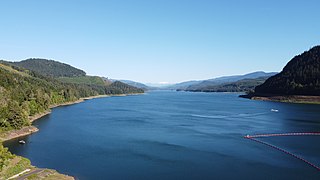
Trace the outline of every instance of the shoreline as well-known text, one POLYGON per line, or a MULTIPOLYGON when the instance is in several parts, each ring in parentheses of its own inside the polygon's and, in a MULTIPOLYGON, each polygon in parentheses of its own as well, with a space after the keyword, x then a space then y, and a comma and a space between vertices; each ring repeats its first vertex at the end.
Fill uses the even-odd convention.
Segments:
POLYGON ((112 97, 121 97, 135 95, 140 95, 145 93, 133 93, 131 94, 125 94, 105 95, 100 95, 92 96, 81 98, 75 101, 52 105, 49 106, 49 110, 47 110, 44 112, 29 117, 29 120, 31 124, 30 126, 26 126, 18 130, 11 130, 6 132, 2 132, 0 138, 0 139, 2 143, 6 141, 7 141, 21 137, 26 136, 39 131, 39 129, 32 125, 33 122, 49 114, 50 114, 52 109, 58 107, 72 105, 80 103, 85 101, 88 100, 99 98, 112 97))
POLYGON ((1 143, 11 140, 26 136, 34 133, 39 131, 39 129, 34 126, 30 125, 31 126, 27 126, 22 128, 18 130, 11 130, 7 132, 1 134, 0 141, 1 139, 1 143))
POLYGON ((320 104, 320 96, 313 96, 295 95, 259 95, 251 94, 253 95, 248 94, 250 95, 240 95, 239 97, 253 100, 266 101, 278 102, 287 103, 306 104, 320 104))
MULTIPOLYGON (((3 143, 7 141, 12 140, 26 136, 30 135, 39 131, 40 130, 36 127, 32 125, 33 122, 49 114, 50 114, 52 109, 57 107, 71 105, 80 103, 85 101, 88 100, 107 97, 119 96, 123 97, 124 96, 136 95, 145 94, 143 93, 134 93, 130 94, 126 94, 108 95, 100 95, 81 98, 78 100, 72 102, 68 102, 60 104, 54 105, 49 106, 49 110, 47 110, 44 112, 29 117, 29 120, 31 124, 30 126, 25 126, 18 130, 12 130, 5 132, 1 132, 0 135, 0 143, 3 143)), ((74 180, 75 178, 71 176, 63 174, 60 173, 55 170, 48 169, 42 170, 38 168, 31 165, 35 170, 32 174, 25 173, 19 174, 14 175, 19 175, 16 177, 20 177, 22 174, 22 177, 26 176, 27 177, 34 175, 35 175, 44 171, 48 171, 51 172, 51 175, 59 179, 67 179, 74 180), (35 172, 38 171, 40 172, 35 172)), ((18 156, 17 157, 23 158, 25 157, 18 156)), ((46 175, 48 175, 48 172, 46 172, 46 175)))

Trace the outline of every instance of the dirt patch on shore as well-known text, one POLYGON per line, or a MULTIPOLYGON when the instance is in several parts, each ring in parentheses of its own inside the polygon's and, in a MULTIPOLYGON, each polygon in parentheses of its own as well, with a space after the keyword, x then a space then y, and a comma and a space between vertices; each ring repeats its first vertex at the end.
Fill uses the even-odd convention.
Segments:
POLYGON ((254 96, 250 98, 254 100, 271 101, 283 102, 294 103, 298 103, 315 104, 320 104, 320 96, 301 96, 296 95, 292 96, 254 96))
POLYGON ((36 132, 40 130, 34 126, 26 126, 28 127, 24 127, 18 130, 13 130, 6 132, 2 134, 1 135, 0 139, 1 141, 5 141, 28 135, 36 132))

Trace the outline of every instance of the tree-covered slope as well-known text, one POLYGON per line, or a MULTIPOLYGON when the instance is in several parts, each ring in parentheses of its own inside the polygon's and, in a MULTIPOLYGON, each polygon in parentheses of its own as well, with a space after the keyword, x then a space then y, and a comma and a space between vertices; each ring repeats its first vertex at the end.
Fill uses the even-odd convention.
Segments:
POLYGON ((49 109, 50 106, 78 100, 79 98, 100 95, 111 94, 109 95, 116 94, 143 93, 143 90, 138 88, 133 87, 120 82, 115 82, 107 85, 103 85, 80 83, 65 83, 51 77, 41 75, 37 73, 13 66, 11 67, 0 63, 0 131, 3 130, 18 129, 29 124, 29 117, 43 112, 49 109))
POLYGON ((42 59, 36 59, 32 58, 34 59, 29 59, 18 62, 9 62, 12 64, 23 68, 28 69, 43 75, 54 77, 71 77, 80 76, 84 76, 87 74, 82 70, 78 69, 67 64, 52 60, 42 59))
POLYGON ((94 85, 98 85, 102 86, 110 84, 109 82, 104 80, 103 78, 96 76, 80 76, 76 77, 59 77, 58 80, 62 82, 69 83, 81 84, 94 85))
POLYGON ((294 57, 283 69, 280 73, 267 79, 265 83, 255 88, 255 94, 267 94, 290 95, 320 95, 320 46, 316 46, 312 48, 312 49, 294 57))
MULTIPOLYGON (((136 88, 120 82, 114 82, 112 83, 99 77, 89 76, 83 76, 86 74, 80 71, 74 70, 70 65, 54 66, 53 71, 47 72, 38 70, 44 65, 39 65, 38 61, 30 61, 27 64, 26 69, 13 63, 1 61, 0 66, 0 135, 4 134, 10 130, 22 129, 22 127, 30 125, 29 117, 48 111, 50 106, 73 102, 85 97, 109 94, 107 95, 118 94, 143 93, 142 89, 136 88), (62 81, 56 78, 58 76, 70 76, 62 80, 62 81), (64 67, 67 72, 60 72, 59 67, 64 67), (36 72, 32 71, 34 67, 38 71, 36 72)), ((21 157, 17 157, 11 154, 0 142, 0 179, 10 177, 15 174, 16 169, 20 171, 31 167, 30 161, 23 158, 21 161, 16 161, 21 157)))
POLYGON ((144 91, 143 89, 134 87, 132 86, 119 81, 116 81, 107 86, 106 91, 107 94, 120 94, 137 93, 143 93, 144 91))
POLYGON ((50 105, 58 104, 71 101, 74 101, 82 97, 92 96, 105 93, 104 88, 62 83, 52 78, 38 76, 30 71, 29 74, 24 72, 22 73, 8 66, 1 64, 0 67, 0 127, 4 129, 16 129, 29 124, 28 117, 43 112, 48 109, 50 105))

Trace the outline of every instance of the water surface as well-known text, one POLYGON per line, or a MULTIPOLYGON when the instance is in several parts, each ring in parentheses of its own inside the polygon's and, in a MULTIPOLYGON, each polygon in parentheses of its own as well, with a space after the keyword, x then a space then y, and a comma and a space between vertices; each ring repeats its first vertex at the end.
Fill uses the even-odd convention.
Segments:
MULTIPOLYGON (((222 93, 197 93, 166 91, 153 91, 143 95, 122 97, 114 97, 89 100, 79 104, 55 108, 50 115, 46 116, 35 122, 40 131, 23 139, 28 143, 19 146, 17 139, 4 143, 12 152, 30 159, 35 166, 55 169, 62 173, 68 174, 80 179, 161 179, 316 179, 320 179, 320 172, 303 162, 271 148, 243 138, 247 134, 252 134, 320 131, 320 105, 289 104, 272 102, 253 101, 246 99, 238 98, 238 94, 222 93), (278 109, 280 112, 272 112, 271 109, 278 109)), ((296 154, 320 166, 320 137, 279 137, 265 138, 264 140, 296 154)))

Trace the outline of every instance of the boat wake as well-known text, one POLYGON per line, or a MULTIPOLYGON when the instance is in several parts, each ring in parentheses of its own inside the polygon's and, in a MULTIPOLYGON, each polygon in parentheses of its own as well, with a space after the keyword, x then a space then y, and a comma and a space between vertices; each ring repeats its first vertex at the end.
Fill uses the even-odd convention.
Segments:
POLYGON ((264 115, 269 113, 251 113, 253 114, 248 113, 244 113, 242 114, 238 114, 232 115, 226 116, 228 115, 204 115, 192 114, 189 116, 202 118, 215 119, 219 119, 234 118, 239 118, 250 117, 254 117, 264 115))
POLYGON ((201 115, 193 114, 190 116, 195 117, 204 118, 217 119, 221 119, 226 118, 229 116, 217 115, 212 115, 214 116, 206 115, 201 115))

